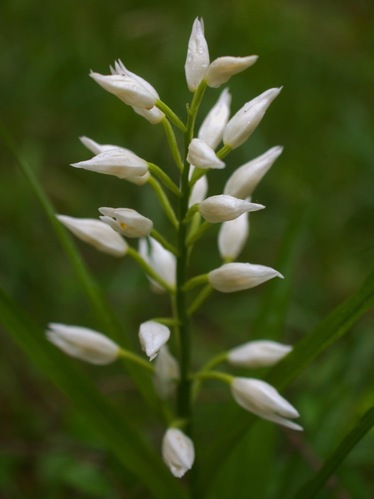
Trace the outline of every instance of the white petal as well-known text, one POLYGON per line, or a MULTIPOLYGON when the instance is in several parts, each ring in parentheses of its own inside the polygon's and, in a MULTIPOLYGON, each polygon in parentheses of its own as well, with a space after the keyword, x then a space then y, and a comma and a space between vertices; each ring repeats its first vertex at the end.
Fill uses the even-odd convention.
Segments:
POLYGON ((233 365, 238 366, 252 368, 256 368, 274 365, 284 357, 292 350, 291 346, 281 344, 273 341, 265 340, 258 340, 256 341, 251 341, 237 347, 229 351, 228 356, 228 362, 233 365))
POLYGON ((254 64, 257 60, 258 56, 237 57, 225 56, 216 59, 211 63, 205 76, 205 79, 209 87, 217 88, 229 80, 233 76, 243 71, 254 64))
POLYGON ((103 207, 98 209, 104 216, 99 218, 108 224, 114 229, 125 236, 131 238, 136 238, 148 236, 153 228, 153 222, 136 211, 128 208, 115 208, 117 209, 103 207))
POLYGON ((236 259, 242 250, 247 240, 249 232, 249 216, 245 213, 233 220, 225 222, 221 226, 218 237, 218 245, 220 256, 224 259, 228 259, 232 260, 236 259))
POLYGON ((139 330, 139 338, 141 346, 143 351, 145 351, 150 360, 153 360, 157 355, 161 347, 166 344, 170 336, 170 332, 169 328, 162 324, 152 321, 148 321, 141 324, 139 330))
POLYGON ((209 281, 213 288, 219 291, 228 293, 252 288, 275 277, 283 278, 283 276, 277 271, 269 267, 255 264, 234 262, 225 264, 209 273, 208 276, 209 281))
POLYGON ((107 364, 113 362, 118 356, 119 348, 117 344, 102 334, 87 328, 76 326, 70 326, 62 324, 52 323, 48 325, 46 333, 48 340, 60 349, 65 353, 71 356, 94 364, 101 365, 107 364))
POLYGON ((204 26, 203 21, 196 18, 193 24, 192 30, 188 44, 187 58, 185 65, 185 69, 187 84, 190 91, 194 92, 197 88, 204 77, 210 62, 208 46, 204 34, 204 26))
POLYGON ((190 468, 191 470, 195 457, 194 446, 192 440, 181 431, 175 428, 169 428, 165 433, 162 444, 162 453, 164 461, 174 476, 181 478, 190 468))
POLYGON ((221 94, 217 102, 209 112, 203 122, 198 133, 198 138, 204 141, 214 150, 222 140, 223 132, 229 118, 230 113, 231 95, 226 88, 221 94))
POLYGON ((60 222, 64 224, 75 236, 99 250, 114 256, 120 257, 126 254, 128 247, 123 238, 108 225, 100 220, 92 219, 84 219, 61 215, 56 215, 60 222))
POLYGON ((274 88, 268 90, 245 104, 231 119, 225 128, 223 135, 223 140, 224 144, 232 148, 236 148, 246 141, 247 139, 256 128, 262 119, 267 109, 280 92, 282 88, 274 88))
POLYGON ((188 151, 187 160, 190 164, 196 167, 203 169, 221 169, 225 167, 225 163, 220 160, 216 155, 213 149, 206 143, 202 139, 194 138, 190 143, 188 151))
POLYGON ((167 345, 163 345, 160 349, 159 353, 156 358, 154 364, 154 371, 153 384, 158 395, 162 400, 166 400, 174 394, 177 380, 180 378, 180 372, 178 362, 169 351, 167 345))
POLYGON ((232 220, 247 212, 260 210, 264 208, 263 205, 252 203, 249 201, 239 199, 229 195, 215 195, 217 196, 212 196, 199 203, 199 211, 205 220, 211 223, 218 223, 232 220))

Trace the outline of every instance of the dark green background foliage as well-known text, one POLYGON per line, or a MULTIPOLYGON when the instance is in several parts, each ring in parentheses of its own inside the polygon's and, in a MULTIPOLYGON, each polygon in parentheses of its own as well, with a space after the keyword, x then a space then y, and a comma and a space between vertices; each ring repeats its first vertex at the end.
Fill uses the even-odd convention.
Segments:
MULTIPOLYGON (((251 216, 251 236, 240 260, 272 266, 284 273, 287 280, 235 295, 214 294, 198 314, 194 327, 197 366, 219 351, 251 338, 266 337, 294 344, 306 336, 333 308, 357 290, 373 266, 374 165, 373 160, 374 7, 370 1, 231 0, 133 1, 67 0, 63 2, 3 0, 0 6, 0 104, 2 122, 15 141, 19 153, 30 164, 58 212, 79 217, 96 217, 99 206, 132 207, 153 219, 161 232, 170 230, 148 186, 139 188, 117 179, 70 168, 68 164, 90 157, 77 138, 84 134, 102 143, 120 144, 170 171, 171 160, 161 128, 153 127, 87 77, 90 69, 106 74, 114 59, 121 58, 128 68, 153 83, 163 100, 183 118, 189 97, 184 78, 185 49, 194 17, 203 16, 212 59, 222 55, 260 55, 256 65, 230 81, 234 110, 269 87, 285 85, 252 138, 228 157, 226 170, 210 174, 210 194, 220 193, 228 172, 278 143, 286 149, 255 192, 254 201, 266 204, 267 210, 251 216)), ((142 498, 147 494, 109 453, 69 401, 46 379, 2 330, 0 369, 0 496, 8 498, 59 498, 63 497, 142 498)), ((212 498, 289 498, 315 471, 373 402, 373 315, 367 314, 340 340, 314 361, 285 394, 301 412, 305 435, 294 435, 259 421, 242 440, 212 491, 212 498)), ((0 242, 0 283, 42 330, 49 321, 99 328, 91 307, 39 203, 7 150, 2 146, 0 176, 1 223, 0 242)), ((138 322, 169 313, 166 297, 152 295, 140 270, 128 259, 118 261, 78 242, 77 246, 130 336, 136 340, 138 322)), ((164 427, 146 413, 140 398, 118 364, 105 369, 83 366, 101 390, 138 423, 157 450, 164 427)), ((372 498, 373 436, 370 432, 350 455, 318 498, 372 498)), ((203 392, 197 416, 199 438, 208 445, 206 427, 212 440, 219 419, 228 417, 223 402, 234 408, 227 393, 211 385, 203 392)), ((192 261, 196 274, 220 265, 216 245, 216 227, 199 244, 192 261)), ((201 111, 206 112, 218 97, 218 91, 209 89, 201 111)))

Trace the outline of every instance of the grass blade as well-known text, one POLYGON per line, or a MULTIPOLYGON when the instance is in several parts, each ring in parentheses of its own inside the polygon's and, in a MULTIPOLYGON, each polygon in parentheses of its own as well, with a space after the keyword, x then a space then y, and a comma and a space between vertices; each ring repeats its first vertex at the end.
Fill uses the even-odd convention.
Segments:
POLYGON ((315 476, 301 487, 294 497, 297 499, 310 499, 314 498, 335 471, 349 454, 352 449, 361 441, 374 424, 374 406, 370 409, 369 409, 356 426, 341 442, 333 454, 327 459, 325 463, 315 476))

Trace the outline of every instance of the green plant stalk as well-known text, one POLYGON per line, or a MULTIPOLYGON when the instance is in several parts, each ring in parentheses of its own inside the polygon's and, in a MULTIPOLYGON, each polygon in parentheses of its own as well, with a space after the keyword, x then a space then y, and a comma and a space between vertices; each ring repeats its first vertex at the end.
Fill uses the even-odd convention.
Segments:
POLYGON ((178 253, 175 247, 164 238, 156 229, 152 229, 151 233, 150 235, 156 240, 166 249, 172 253, 177 257, 178 253))
POLYGON ((120 357, 126 361, 131 362, 139 366, 152 374, 154 373, 154 366, 149 362, 143 359, 143 358, 136 354, 128 350, 123 349, 121 348, 118 353, 119 357, 120 357))
POLYGON ((162 123, 172 156, 180 172, 182 173, 184 167, 183 163, 178 146, 174 132, 170 124, 169 120, 165 117, 161 123, 162 123))
POLYGON ((178 187, 162 169, 158 166, 152 163, 148 162, 149 171, 155 176, 172 192, 176 195, 179 196, 181 195, 178 187))
MULTIPOLYGON (((189 177, 190 166, 187 160, 185 159, 183 171, 181 175, 181 191, 182 195, 179 200, 177 247, 178 255, 177 259, 176 278, 175 310, 176 318, 179 323, 179 347, 180 380, 178 385, 177 400, 177 417, 186 421, 186 433, 191 434, 192 424, 191 397, 191 382, 189 373, 190 369, 191 355, 191 344, 190 321, 187 307, 186 292, 184 288, 188 278, 188 264, 189 250, 187 244, 188 225, 183 223, 188 210, 188 204, 190 192, 189 177)), ((205 91, 207 87, 206 83, 202 82, 194 94, 191 105, 188 109, 188 116, 184 140, 185 146, 185 158, 187 157, 189 145, 194 135, 194 127, 198 110, 205 91)))
POLYGON ((157 180, 150 175, 148 182, 153 189, 161 204, 167 217, 174 227, 177 228, 178 226, 178 221, 174 211, 170 203, 170 202, 161 186, 157 180))
POLYGON ((186 132, 186 128, 182 121, 178 118, 178 117, 166 104, 160 100, 157 100, 155 104, 156 107, 162 111, 171 122, 183 132, 186 132))

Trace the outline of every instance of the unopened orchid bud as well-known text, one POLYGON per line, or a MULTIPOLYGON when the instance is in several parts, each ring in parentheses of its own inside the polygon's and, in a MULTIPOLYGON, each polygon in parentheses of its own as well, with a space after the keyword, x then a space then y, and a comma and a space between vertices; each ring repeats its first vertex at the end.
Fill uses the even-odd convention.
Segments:
POLYGON ((159 353, 156 358, 154 364, 154 371, 153 384, 158 395, 163 401, 169 398, 174 394, 177 381, 180 377, 180 371, 178 363, 174 356, 170 353, 167 345, 163 345, 160 349, 159 353))
POLYGON ((180 478, 189 470, 191 469, 194 462, 195 456, 193 441, 180 430, 176 428, 169 428, 164 435, 162 445, 162 454, 164 462, 169 468, 171 472, 175 477, 180 478))
POLYGON ((245 213, 233 220, 224 222, 221 227, 218 236, 218 247, 221 258, 229 260, 235 260, 242 250, 247 240, 249 232, 249 221, 247 213, 245 213))
POLYGON ((216 148, 222 140, 223 132, 229 118, 230 112, 231 96, 227 88, 221 94, 217 102, 209 112, 203 122, 198 133, 198 138, 207 143, 212 149, 216 149, 216 148))
POLYGON ((264 209, 264 205, 253 203, 249 201, 239 199, 229 195, 222 194, 209 197, 199 203, 198 208, 200 213, 204 219, 210 223, 218 223, 233 220, 244 213, 264 209))
POLYGON ((243 199, 251 195, 258 184, 282 152, 283 148, 279 146, 277 146, 270 149, 260 156, 246 163, 234 171, 227 181, 223 192, 237 197, 243 199))
POLYGON ((185 65, 186 80, 188 87, 191 92, 195 92, 200 83, 203 79, 208 68, 210 60, 208 46, 204 34, 204 25, 203 21, 196 18, 193 25, 188 45, 187 57, 185 65))
POLYGON ((118 74, 108 75, 104 75, 91 71, 90 76, 103 88, 120 99, 124 103, 133 107, 139 107, 147 109, 151 109, 155 104, 158 99, 157 96, 152 93, 141 83, 136 79, 132 77, 118 74))
MULTIPOLYGON (((148 238, 149 244, 148 244, 146 239, 139 239, 139 253, 144 259, 160 277, 172 287, 175 287, 176 275, 176 258, 171 252, 167 250, 157 241, 151 237, 148 238)), ((165 290, 157 283, 151 279, 150 280, 153 292, 164 292, 165 290)))
POLYGON ((195 204, 199 203, 205 199, 208 189, 208 181, 206 175, 204 175, 196 181, 191 190, 191 192, 189 200, 189 207, 193 206, 195 204))
POLYGON ((103 207, 98 209, 103 216, 99 218, 109 225, 115 230, 121 234, 129 238, 136 238, 148 236, 153 228, 153 222, 136 211, 128 208, 113 208, 103 207))
POLYGON ((217 88, 228 81, 233 76, 243 71, 254 64, 257 60, 259 56, 253 55, 255 56, 239 57, 226 56, 217 58, 210 64, 204 79, 207 83, 209 87, 217 88))
POLYGON ((267 109, 271 103, 277 96, 280 92, 282 88, 274 88, 266 91, 252 100, 246 103, 231 119, 225 128, 223 135, 223 143, 233 149, 238 147, 243 144, 256 128, 262 119, 267 109))
POLYGON ((108 225, 100 220, 92 219, 78 218, 62 215, 56 215, 59 221, 65 225, 74 235, 83 241, 93 246, 100 251, 104 252, 113 256, 120 257, 126 254, 128 246, 124 239, 108 225))
POLYGON ((225 264, 218 268, 208 273, 208 280, 213 288, 219 291, 227 293, 249 289, 259 285, 275 277, 283 278, 283 276, 277 271, 269 267, 255 264, 236 262, 225 264))
POLYGON ((257 379, 237 377, 231 382, 231 393, 236 402, 244 409, 262 418, 295 430, 302 431, 302 427, 290 420, 299 417, 299 414, 293 406, 279 394, 277 390, 266 382, 257 379))
POLYGON ((146 353, 150 361, 151 361, 157 356, 159 351, 162 346, 166 344, 169 339, 170 335, 170 331, 168 327, 164 325, 154 321, 148 321, 141 324, 139 330, 139 338, 142 350, 146 353))
MULTIPOLYGON (((115 67, 111 69, 112 74, 124 75, 132 78, 145 87, 146 90, 153 95, 158 99, 159 95, 152 85, 144 79, 128 70, 120 60, 115 62, 115 67)), ((152 124, 156 124, 160 122, 165 116, 163 112, 156 107, 149 109, 142 107, 133 107, 134 111, 148 120, 152 124)))
POLYGON ((129 179, 133 177, 138 177, 146 174, 148 170, 148 163, 129 150, 120 148, 121 149, 110 149, 102 152, 92 158, 92 159, 71 164, 71 166, 109 175, 115 176, 121 179, 129 179))
POLYGON ((55 323, 50 323, 46 332, 48 340, 65 353, 70 356, 83 360, 92 364, 101 365, 109 364, 117 359, 119 352, 119 346, 109 338, 102 334, 93 330, 83 327, 75 326, 71 326, 55 323))
POLYGON ((233 365, 239 367, 258 368, 272 366, 278 362, 292 350, 291 346, 268 340, 258 340, 256 341, 251 341, 232 349, 228 353, 228 362, 233 365))
POLYGON ((199 168, 204 169, 221 169, 225 167, 225 163, 218 158, 215 153, 213 149, 204 141, 195 137, 190 143, 188 150, 187 161, 192 165, 199 168))

